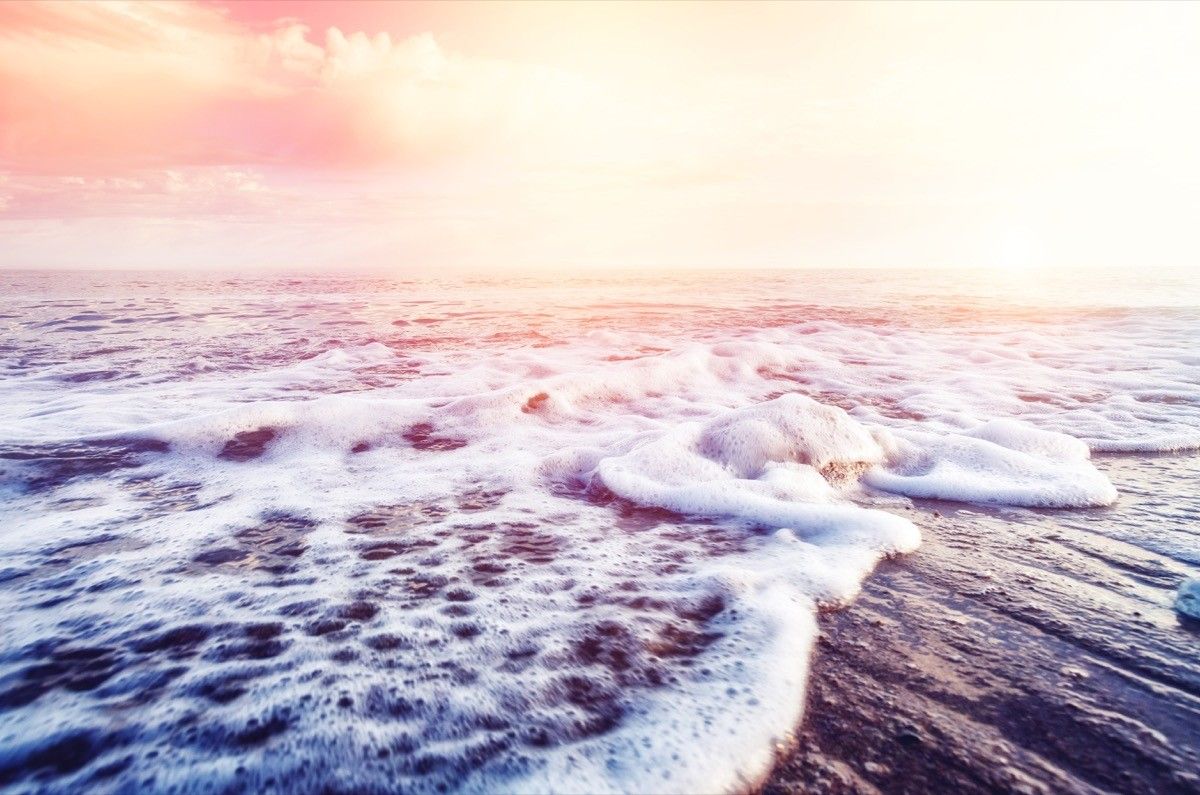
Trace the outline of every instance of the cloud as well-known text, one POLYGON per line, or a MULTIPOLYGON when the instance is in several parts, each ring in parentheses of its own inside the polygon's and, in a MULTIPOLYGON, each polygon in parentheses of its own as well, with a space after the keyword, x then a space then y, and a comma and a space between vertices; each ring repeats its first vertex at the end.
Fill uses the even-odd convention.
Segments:
POLYGON ((171 217, 245 217, 270 215, 278 209, 279 192, 266 186, 262 176, 249 170, 226 167, 200 167, 157 170, 138 170, 117 176, 41 175, 0 175, 0 219, 78 218, 82 217, 129 218, 160 216, 171 217))
POLYGON ((0 2, 0 265, 210 266, 307 263, 508 264, 961 265, 996 260, 997 240, 1037 239, 1048 260, 1076 263, 1198 260, 1191 219, 1200 210, 1200 139, 1198 5, 771 4, 744 11, 717 4, 457 4, 261 5, 272 21, 243 22, 249 2, 227 8, 184 2, 0 2), (291 12, 364 28, 370 33, 304 25, 291 12))
POLYGON ((106 174, 149 168, 213 165, 288 165, 308 167, 412 165, 503 145, 517 145, 558 116, 563 118, 586 90, 581 81, 561 71, 446 53, 430 33, 393 41, 389 35, 346 34, 333 27, 318 42, 306 26, 292 21, 262 35, 238 26, 216 9, 180 3, 77 3, 0 4, 0 167, 12 172, 106 174))

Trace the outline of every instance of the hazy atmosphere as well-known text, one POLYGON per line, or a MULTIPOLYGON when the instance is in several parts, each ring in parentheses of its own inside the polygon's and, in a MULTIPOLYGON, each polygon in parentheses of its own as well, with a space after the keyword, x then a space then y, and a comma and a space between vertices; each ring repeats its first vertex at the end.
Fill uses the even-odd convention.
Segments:
POLYGON ((231 3, 19 2, 0 4, 0 266, 85 268, 520 269, 755 267, 1195 266, 1200 250, 1192 221, 1200 208, 1200 8, 1197 4, 765 3, 746 8, 716 3, 321 3, 272 1, 231 3))

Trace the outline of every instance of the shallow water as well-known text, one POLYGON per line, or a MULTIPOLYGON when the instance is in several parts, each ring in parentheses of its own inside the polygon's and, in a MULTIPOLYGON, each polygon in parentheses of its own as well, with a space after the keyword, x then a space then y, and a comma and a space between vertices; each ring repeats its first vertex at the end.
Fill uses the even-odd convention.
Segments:
POLYGON ((38 789, 311 790, 620 790, 730 788, 761 775, 801 713, 818 606, 845 604, 881 557, 917 549, 921 519, 909 500, 933 498, 1091 516, 1114 537, 1194 567, 1200 560, 1181 525, 1195 509, 1172 470, 1119 484, 1089 460, 1089 451, 1190 453, 1200 446, 1200 303, 1188 278, 1120 276, 812 272, 455 280, 0 273, 0 521, 0 606, 0 781, 38 789), (1105 509, 1118 498, 1149 506, 1170 528, 1105 523, 1105 509))
POLYGON ((814 659, 805 719, 796 747, 782 756, 762 793, 898 791, 1073 793, 1200 793, 1200 624, 1171 609, 1179 583, 1195 572, 1197 496, 1184 485, 1200 478, 1200 455, 1180 456, 1102 456, 1096 461, 1122 493, 1113 507, 1075 511, 992 508, 937 501, 917 504, 924 538, 919 552, 880 564, 851 606, 821 614, 822 633, 814 659))

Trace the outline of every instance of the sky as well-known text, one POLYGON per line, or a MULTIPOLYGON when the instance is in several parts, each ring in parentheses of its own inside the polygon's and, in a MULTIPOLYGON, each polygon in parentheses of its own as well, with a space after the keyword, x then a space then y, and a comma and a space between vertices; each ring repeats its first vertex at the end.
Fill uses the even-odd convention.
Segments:
POLYGON ((1200 3, 749 3, 19 2, 0 3, 0 267, 441 271, 525 269, 881 267, 1200 267, 1200 3))

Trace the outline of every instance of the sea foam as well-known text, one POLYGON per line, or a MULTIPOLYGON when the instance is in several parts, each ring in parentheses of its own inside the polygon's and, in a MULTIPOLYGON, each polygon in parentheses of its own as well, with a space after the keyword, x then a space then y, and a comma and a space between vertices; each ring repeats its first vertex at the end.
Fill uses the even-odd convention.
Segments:
POLYGON ((178 320, 160 324, 162 298, 5 299, 30 326, 4 351, 0 425, 1 567, 0 774, 66 791, 96 785, 186 791, 231 787, 440 791, 710 791, 743 789, 762 775, 799 720, 819 609, 850 602, 880 559, 916 550, 921 536, 910 498, 1049 508, 1109 505, 1117 493, 1089 456, 1096 450, 1200 447, 1194 314, 1082 314, 1058 325, 1002 313, 990 326, 956 326, 945 309, 902 321, 827 309, 814 318, 752 290, 747 304, 715 292, 663 307, 625 296, 603 303, 588 289, 514 288, 425 293, 420 285, 368 294, 358 286, 302 298, 228 288, 178 298, 178 320), (45 342, 45 324, 90 302, 131 323, 45 342), (63 748, 77 749, 71 766, 49 773, 37 765, 63 748))

